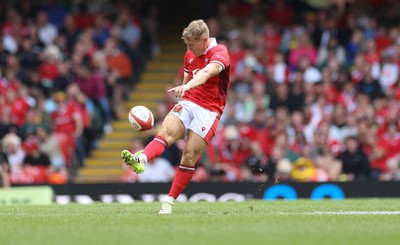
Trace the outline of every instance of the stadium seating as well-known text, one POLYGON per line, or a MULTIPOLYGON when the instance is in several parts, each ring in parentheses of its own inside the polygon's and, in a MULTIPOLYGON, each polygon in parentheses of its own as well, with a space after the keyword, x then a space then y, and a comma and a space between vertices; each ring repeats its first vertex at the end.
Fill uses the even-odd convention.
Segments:
MULTIPOLYGON (((182 60, 185 50, 185 45, 180 41, 180 30, 173 26, 164 28, 160 36, 162 53, 149 62, 138 83, 135 88, 131 92, 129 98, 125 103, 125 111, 128 112, 131 107, 135 105, 144 105, 151 109, 156 116, 156 110, 157 103, 165 98, 165 88, 175 77, 177 71, 182 64, 182 60)), ((99 143, 99 148, 94 151, 91 157, 86 160, 86 166, 81 168, 75 182, 80 183, 112 182, 119 181, 123 172, 121 165, 120 153, 122 149, 130 149, 133 137, 140 137, 139 133, 134 131, 129 124, 127 118, 122 118, 113 122, 113 132, 104 136, 104 137, 99 143)))

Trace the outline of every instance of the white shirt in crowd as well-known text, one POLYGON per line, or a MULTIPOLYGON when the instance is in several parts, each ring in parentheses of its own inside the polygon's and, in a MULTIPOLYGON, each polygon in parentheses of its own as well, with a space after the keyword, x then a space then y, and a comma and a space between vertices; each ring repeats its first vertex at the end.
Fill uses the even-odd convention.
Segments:
POLYGON ((175 171, 169 161, 163 158, 158 157, 154 159, 146 164, 145 170, 142 174, 138 175, 137 174, 138 180, 138 182, 167 182, 171 181, 175 173, 175 171))

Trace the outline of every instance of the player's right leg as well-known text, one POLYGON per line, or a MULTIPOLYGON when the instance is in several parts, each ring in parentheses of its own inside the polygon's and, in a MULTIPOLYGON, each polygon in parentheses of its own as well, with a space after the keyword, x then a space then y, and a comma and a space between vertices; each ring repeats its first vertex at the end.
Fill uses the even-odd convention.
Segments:
POLYGON ((182 122, 180 118, 175 115, 167 115, 163 122, 160 130, 153 140, 149 143, 148 143, 144 149, 133 154, 132 154, 127 150, 123 150, 121 153, 122 160, 128 165, 138 174, 143 173, 144 171, 145 164, 155 158, 161 155, 169 145, 184 137, 185 133, 185 127, 182 122))
POLYGON ((131 153, 127 150, 123 150, 121 153, 121 155, 123 162, 124 162, 132 168, 135 173, 139 174, 144 172, 145 165, 147 162, 147 158, 144 154, 140 154, 142 153, 142 150, 137 152, 133 154, 131 153))

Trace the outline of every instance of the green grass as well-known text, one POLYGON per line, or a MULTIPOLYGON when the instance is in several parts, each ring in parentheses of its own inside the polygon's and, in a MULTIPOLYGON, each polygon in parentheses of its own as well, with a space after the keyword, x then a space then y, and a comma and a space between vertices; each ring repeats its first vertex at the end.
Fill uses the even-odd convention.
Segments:
POLYGON ((0 206, 0 245, 37 244, 43 245, 64 244, 184 244, 192 245, 197 244, 231 244, 357 244, 400 244, 400 199, 348 199, 344 201, 325 200, 321 201, 300 200, 296 201, 254 201, 217 203, 176 203, 173 215, 162 216, 157 213, 161 203, 108 204, 80 205, 79 204, 42 206, 0 206))

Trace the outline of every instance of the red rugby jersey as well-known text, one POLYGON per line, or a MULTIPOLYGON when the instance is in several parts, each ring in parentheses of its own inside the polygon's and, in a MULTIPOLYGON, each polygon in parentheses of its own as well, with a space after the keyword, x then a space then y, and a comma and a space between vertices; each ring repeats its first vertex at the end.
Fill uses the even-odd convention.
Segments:
POLYGON ((184 71, 189 74, 189 80, 191 80, 196 72, 210 63, 215 62, 221 65, 223 69, 219 74, 211 78, 205 83, 186 92, 182 99, 194 102, 195 103, 208 110, 216 112, 221 115, 224 109, 226 103, 230 72, 230 61, 227 49, 224 45, 218 45, 215 40, 209 47, 203 55, 197 57, 189 50, 186 52, 184 60, 184 71))

